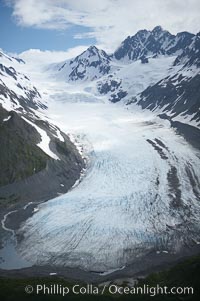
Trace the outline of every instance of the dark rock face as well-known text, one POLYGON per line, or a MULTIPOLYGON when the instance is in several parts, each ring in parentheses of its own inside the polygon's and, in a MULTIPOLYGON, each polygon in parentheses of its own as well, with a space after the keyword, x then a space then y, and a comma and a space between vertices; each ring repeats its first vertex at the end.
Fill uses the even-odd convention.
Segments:
POLYGON ((103 82, 99 82, 98 85, 98 91, 102 94, 107 94, 109 92, 113 92, 119 88, 121 84, 121 81, 118 81, 114 79, 110 78, 107 81, 103 82))
POLYGON ((177 33, 176 37, 172 42, 169 49, 167 50, 167 54, 170 55, 178 53, 178 51, 182 51, 181 52, 192 43, 192 40, 195 35, 188 32, 179 32, 181 33, 177 33))
POLYGON ((195 37, 194 35, 190 45, 186 47, 183 47, 183 51, 176 59, 174 63, 174 65, 185 64, 184 67, 190 67, 193 65, 194 65, 199 68, 200 66, 200 31, 195 37))
POLYGON ((178 53, 178 51, 182 51, 183 49, 191 44, 194 35, 187 32, 178 33, 176 36, 171 34, 167 31, 162 29, 160 26, 156 26, 152 31, 142 30, 138 31, 135 35, 131 37, 127 37, 122 43, 120 47, 114 52, 114 57, 119 60, 126 58, 130 60, 136 60, 140 59, 145 56, 153 56, 161 54, 164 55, 170 55, 178 53))
POLYGON ((0 64, 0 68, 1 74, 2 76, 4 72, 9 76, 13 77, 16 81, 17 79, 17 74, 14 68, 13 67, 9 67, 9 68, 5 66, 2 64, 0 64))
POLYGON ((114 94, 111 94, 110 101, 114 103, 118 102, 126 96, 127 96, 128 93, 126 91, 120 90, 120 91, 114 94))
POLYGON ((107 94, 110 93, 109 100, 114 103, 118 102, 126 96, 128 95, 128 92, 123 90, 122 86, 121 88, 122 81, 118 79, 115 80, 112 76, 109 76, 107 80, 103 81, 99 81, 97 86, 99 93, 103 94, 107 94))
POLYGON ((134 36, 132 37, 129 36, 123 41, 121 45, 114 53, 114 57, 118 60, 122 59, 123 58, 128 57, 129 60, 135 60, 146 54, 145 52, 146 52, 140 45, 140 44, 145 42, 146 39, 147 41, 148 32, 147 30, 143 30, 139 32, 134 36))
POLYGON ((179 76, 177 75, 170 77, 168 77, 143 91, 138 98, 135 98, 135 101, 143 108, 147 108, 153 111, 157 108, 163 109, 164 112, 170 112, 174 115, 171 116, 174 117, 180 114, 184 116, 191 115, 191 120, 195 120, 200 123, 200 87, 200 74, 198 74, 192 78, 189 79, 184 77, 180 74, 179 76))
POLYGON ((144 64, 150 63, 149 62, 148 58, 144 57, 141 58, 141 63, 144 64))

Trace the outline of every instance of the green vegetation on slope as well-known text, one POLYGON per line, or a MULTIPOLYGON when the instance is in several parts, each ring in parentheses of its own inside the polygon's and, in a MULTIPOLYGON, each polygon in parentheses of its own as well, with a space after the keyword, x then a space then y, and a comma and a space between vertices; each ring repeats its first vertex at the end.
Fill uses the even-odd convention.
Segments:
POLYGON ((48 157, 36 144, 41 140, 37 132, 32 126, 27 123, 14 112, 9 112, 10 120, 2 122, 8 115, 5 110, 0 107, 0 186, 6 185, 24 179, 33 174, 38 172, 46 167, 46 164, 48 157))

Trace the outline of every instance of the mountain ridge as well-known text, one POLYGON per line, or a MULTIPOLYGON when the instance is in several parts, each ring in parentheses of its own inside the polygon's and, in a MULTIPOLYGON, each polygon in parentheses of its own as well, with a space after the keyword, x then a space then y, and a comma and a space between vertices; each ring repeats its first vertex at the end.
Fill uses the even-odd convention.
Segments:
POLYGON ((137 32, 134 36, 130 36, 125 39, 114 53, 113 55, 117 60, 125 59, 126 57, 130 60, 136 60, 140 59, 144 56, 169 55, 175 55, 177 52, 190 45, 191 41, 194 36, 195 35, 187 32, 182 32, 177 34, 176 36, 171 34, 169 31, 163 30, 161 26, 157 26, 151 31, 145 30, 141 30, 137 32))
POLYGON ((108 55, 105 51, 99 49, 95 46, 91 46, 85 51, 73 59, 66 61, 61 68, 59 64, 54 66, 55 76, 56 77, 74 85, 82 84, 88 89, 92 90, 95 94, 106 95, 111 102, 123 101, 127 105, 135 103, 144 109, 148 109, 152 111, 156 110, 160 113, 164 112, 174 117, 181 116, 188 122, 192 121, 194 125, 199 126, 199 94, 198 90, 200 67, 200 33, 194 34, 184 31, 174 35, 160 26, 157 26, 151 31, 145 29, 138 31, 134 36, 128 36, 113 53, 108 55), (174 97, 169 97, 172 93, 174 97), (169 102, 165 101, 168 97, 169 102), (146 100, 148 97, 151 101, 146 100), (70 73, 68 70, 70 65, 70 73))

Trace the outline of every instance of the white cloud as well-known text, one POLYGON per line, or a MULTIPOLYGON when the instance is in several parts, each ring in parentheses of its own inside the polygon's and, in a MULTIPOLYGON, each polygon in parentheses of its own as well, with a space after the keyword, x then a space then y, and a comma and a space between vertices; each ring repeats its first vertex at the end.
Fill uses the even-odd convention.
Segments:
POLYGON ((88 46, 76 46, 78 47, 70 48, 66 51, 48 51, 50 50, 43 51, 39 49, 31 49, 23 52, 19 54, 20 59, 21 58, 28 63, 31 63, 32 66, 35 66, 49 64, 63 61, 69 59, 78 55, 88 48, 86 47, 88 46))
POLYGON ((60 30, 66 29, 72 25, 78 25, 89 28, 89 33, 77 34, 74 38, 79 38, 92 37, 96 38, 98 44, 102 44, 106 50, 113 50, 128 35, 133 35, 137 30, 145 28, 150 29, 159 24, 173 33, 186 30, 197 33, 200 29, 199 15, 200 7, 200 0, 100 0, 47 0, 6 0, 13 8, 13 15, 21 26, 31 26, 39 28, 57 29, 60 30))

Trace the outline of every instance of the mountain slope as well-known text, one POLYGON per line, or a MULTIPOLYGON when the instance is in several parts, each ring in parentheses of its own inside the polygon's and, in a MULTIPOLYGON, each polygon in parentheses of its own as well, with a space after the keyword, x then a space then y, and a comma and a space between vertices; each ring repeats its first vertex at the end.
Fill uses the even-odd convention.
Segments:
POLYGON ((154 84, 168 74, 170 74, 170 69, 172 66, 175 58, 174 56, 168 57, 161 56, 156 58, 149 58, 148 63, 144 64, 139 60, 131 62, 128 64, 120 65, 117 70, 111 73, 107 76, 100 78, 97 82, 97 88, 98 92, 102 95, 106 95, 111 102, 116 102, 122 100, 125 102, 129 100, 133 95, 136 95, 141 92, 149 86, 154 84))
POLYGON ((1 138, 0 163, 1 168, 0 171, 0 186, 6 185, 22 179, 24 179, 33 174, 36 173, 45 168, 47 162, 48 156, 36 145, 40 142, 40 137, 36 129, 20 118, 16 112, 12 111, 8 113, 8 112, 0 106, 0 140, 1 138))
POLYGON ((184 64, 184 67, 188 67, 195 66, 198 68, 200 68, 200 32, 195 36, 194 36, 192 40, 190 45, 189 45, 185 48, 183 48, 183 52, 178 56, 174 63, 174 65, 184 64))
POLYGON ((40 109, 38 108, 44 109, 47 107, 42 102, 41 97, 39 93, 36 88, 32 85, 30 80, 27 76, 16 70, 20 64, 20 60, 15 59, 8 56, 1 52, 0 53, 0 103, 8 110, 14 110, 27 112, 31 109, 40 109))
POLYGON ((170 55, 174 55, 179 53, 183 51, 184 47, 189 46, 194 35, 186 32, 179 33, 175 36, 169 33, 168 31, 164 30, 159 26, 156 26, 152 31, 142 30, 138 31, 134 36, 130 37, 130 36, 126 38, 115 52, 114 52, 113 56, 118 60, 136 60, 140 59, 145 56, 170 55))
POLYGON ((1 167, 0 176, 0 196, 1 200, 16 199, 20 201, 25 200, 35 201, 39 199, 54 196, 58 193, 66 191, 72 186, 79 177, 84 164, 82 157, 66 135, 59 130, 59 128, 52 124, 45 115, 45 111, 47 107, 37 89, 26 75, 18 71, 19 65, 24 63, 19 59, 13 58, 1 52, 0 55, 0 141, 1 145, 0 152, 0 163, 1 167))
MULTIPOLYGON (((135 102, 143 108, 147 108, 153 111, 157 110, 165 113, 172 118, 179 116, 179 119, 183 121, 192 122, 196 125, 200 127, 200 34, 197 34, 193 39, 191 45, 184 49, 181 55, 177 57, 174 63, 175 66, 182 66, 177 72, 172 72, 172 74, 166 77, 154 85, 149 87, 145 90, 138 96, 134 98, 133 102, 135 102)), ((128 102, 131 103, 132 101, 128 102)))
POLYGON ((111 67, 110 66, 110 58, 106 53, 105 51, 101 50, 94 46, 91 46, 85 51, 81 54, 75 58, 54 66, 58 73, 58 77, 64 78, 70 82, 87 80, 90 81, 94 80, 109 72, 111 67))

